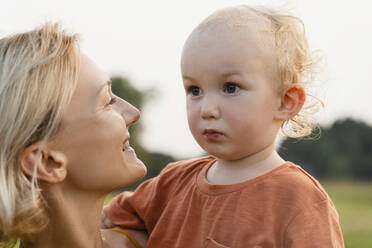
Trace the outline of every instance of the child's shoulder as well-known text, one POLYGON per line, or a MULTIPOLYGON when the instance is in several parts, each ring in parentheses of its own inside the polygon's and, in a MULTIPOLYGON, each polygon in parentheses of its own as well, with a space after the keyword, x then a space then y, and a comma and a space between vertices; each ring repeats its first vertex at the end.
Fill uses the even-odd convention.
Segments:
POLYGON ((215 158, 212 156, 205 156, 207 157, 196 158, 192 159, 182 160, 170 163, 165 167, 157 177, 158 184, 163 185, 168 187, 172 183, 180 184, 181 181, 185 181, 187 182, 193 177, 197 175, 201 170, 203 168, 214 162, 215 158))
POLYGON ((161 171, 160 176, 164 175, 165 174, 169 175, 170 174, 189 173, 196 170, 200 169, 216 160, 215 157, 211 156, 206 156, 204 157, 196 158, 184 160, 182 160, 170 163, 161 171))
POLYGON ((280 170, 271 177, 266 181, 276 193, 287 198, 288 201, 298 202, 298 204, 309 204, 318 203, 329 199, 328 195, 319 182, 313 177, 298 165, 291 162, 287 162, 285 168, 280 170))

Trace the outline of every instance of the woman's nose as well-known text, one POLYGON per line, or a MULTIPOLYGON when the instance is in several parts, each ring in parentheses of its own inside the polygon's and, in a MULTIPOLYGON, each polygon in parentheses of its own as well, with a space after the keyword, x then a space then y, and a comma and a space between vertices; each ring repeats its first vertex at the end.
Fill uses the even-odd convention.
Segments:
POLYGON ((124 100, 124 107, 122 111, 122 115, 125 121, 127 127, 128 127, 138 121, 140 117, 140 111, 135 107, 129 103, 124 100))

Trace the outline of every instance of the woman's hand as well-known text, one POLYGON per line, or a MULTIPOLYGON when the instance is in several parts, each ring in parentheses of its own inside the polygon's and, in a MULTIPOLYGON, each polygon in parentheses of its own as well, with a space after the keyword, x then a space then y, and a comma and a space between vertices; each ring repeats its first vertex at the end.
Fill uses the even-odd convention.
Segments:
POLYGON ((103 211, 102 210, 101 219, 101 229, 105 229, 112 228, 116 225, 115 224, 111 222, 111 220, 107 217, 103 211))
MULTIPOLYGON (((103 237, 107 240, 109 244, 116 244, 114 245, 120 244, 125 246, 123 247, 133 248, 131 247, 135 248, 132 242, 124 235, 114 231, 110 230, 102 230, 103 237)), ((129 229, 124 229, 133 236, 136 241, 140 244, 142 248, 145 248, 147 244, 148 238, 148 234, 146 233, 148 232, 129 229)), ((101 229, 109 229, 116 228, 121 229, 123 228, 117 226, 113 223, 111 221, 105 214, 102 210, 101 219, 101 229)))
MULTIPOLYGON (((131 248, 139 248, 131 240, 126 234, 116 231, 112 229, 101 229, 101 232, 104 243, 108 245, 108 247, 112 247, 131 248)), ((131 230, 125 229, 125 232, 130 234, 140 246, 141 248, 145 248, 147 245, 148 237, 147 233, 143 231, 131 230)), ((122 229, 119 227, 115 227, 115 229, 122 229)))
POLYGON ((130 233, 141 246, 143 248, 145 248, 147 246, 148 238, 148 233, 144 231, 133 230, 131 229, 126 229, 126 231, 130 233))

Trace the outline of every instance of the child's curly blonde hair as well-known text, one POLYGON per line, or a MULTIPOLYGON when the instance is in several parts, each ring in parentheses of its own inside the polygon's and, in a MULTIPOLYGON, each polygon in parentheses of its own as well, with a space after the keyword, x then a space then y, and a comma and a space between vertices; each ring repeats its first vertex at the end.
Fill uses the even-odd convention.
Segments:
POLYGON ((303 21, 297 17, 273 8, 263 7, 255 7, 243 5, 234 7, 222 9, 212 14, 199 24, 196 29, 202 29, 217 25, 221 25, 239 27, 243 26, 252 21, 252 14, 269 22, 270 26, 269 30, 264 30, 274 34, 278 70, 280 79, 279 86, 280 93, 282 93, 294 86, 302 87, 306 94, 306 102, 298 114, 282 123, 281 130, 284 135, 288 137, 297 138, 303 137, 311 134, 313 130, 317 125, 313 117, 323 104, 320 100, 309 93, 308 90, 314 80, 316 64, 319 60, 315 58, 314 54, 310 51, 303 21))

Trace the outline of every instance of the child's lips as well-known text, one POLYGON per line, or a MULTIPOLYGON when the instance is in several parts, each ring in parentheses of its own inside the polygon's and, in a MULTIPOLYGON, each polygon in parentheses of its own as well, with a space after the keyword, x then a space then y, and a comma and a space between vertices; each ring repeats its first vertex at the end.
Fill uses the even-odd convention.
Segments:
POLYGON ((216 141, 223 137, 224 135, 223 133, 212 129, 205 129, 203 132, 203 136, 210 141, 216 141))

